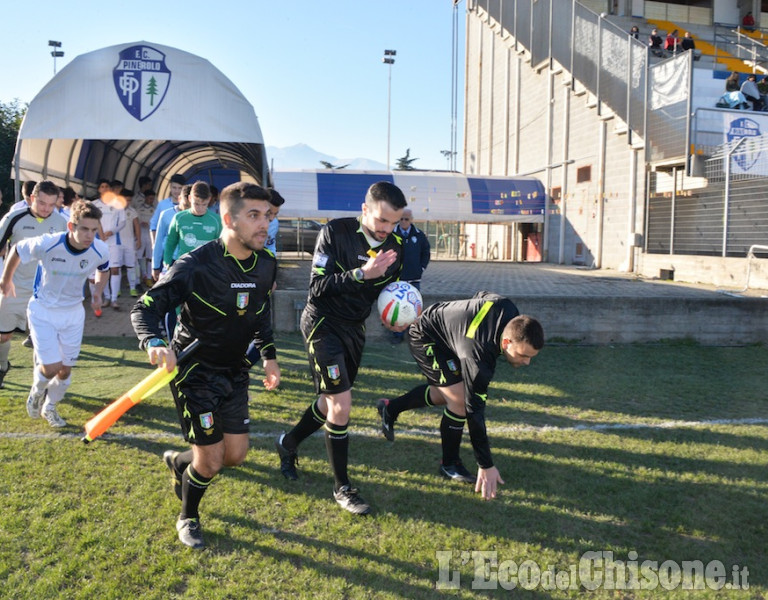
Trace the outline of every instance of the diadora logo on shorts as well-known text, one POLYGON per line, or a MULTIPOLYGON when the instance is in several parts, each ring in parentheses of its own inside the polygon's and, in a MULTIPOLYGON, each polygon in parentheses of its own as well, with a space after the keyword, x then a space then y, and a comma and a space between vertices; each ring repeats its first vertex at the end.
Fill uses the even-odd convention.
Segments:
POLYGON ((257 287, 255 283, 247 282, 235 282, 231 283, 231 289, 256 288, 257 287))
POLYGON ((144 45, 136 45, 122 50, 119 54, 118 62, 113 71, 113 78, 116 91, 119 98, 125 109, 137 120, 142 121, 155 112, 164 100, 171 78, 171 72, 165 64, 165 54, 154 48, 144 45))

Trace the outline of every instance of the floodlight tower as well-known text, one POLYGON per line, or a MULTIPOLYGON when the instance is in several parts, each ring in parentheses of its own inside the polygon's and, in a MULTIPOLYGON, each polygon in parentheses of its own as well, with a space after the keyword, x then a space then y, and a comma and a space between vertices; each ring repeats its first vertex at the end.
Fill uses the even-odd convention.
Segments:
POLYGON ((387 135, 387 156, 386 160, 387 164, 387 170, 390 170, 390 156, 391 122, 391 78, 392 66, 395 62, 396 50, 385 49, 384 52, 384 56, 382 60, 383 63, 389 65, 388 84, 388 112, 387 135))
POLYGON ((48 46, 54 48, 51 52, 51 56, 53 57, 53 64, 54 66, 53 70, 55 75, 57 71, 56 66, 56 58, 63 57, 65 52, 59 49, 63 44, 59 41, 48 40, 48 46))

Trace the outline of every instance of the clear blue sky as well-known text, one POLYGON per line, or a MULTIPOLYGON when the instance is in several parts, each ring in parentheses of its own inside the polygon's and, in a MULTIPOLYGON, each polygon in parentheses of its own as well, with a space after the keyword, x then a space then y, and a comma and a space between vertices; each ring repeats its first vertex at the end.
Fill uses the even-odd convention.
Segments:
MULTIPOLYGON (((451 107, 452 0, 221 0, 214 2, 164 0, 127 2, 78 0, 39 0, 30 3, 18 2, 3 3, 3 33, 0 37, 0 101, 7 102, 16 98, 28 103, 54 74, 48 39, 61 41, 65 57, 56 61, 59 70, 76 56, 104 47, 142 40, 171 46, 204 57, 233 81, 255 108, 267 145, 284 147, 304 142, 315 150, 341 158, 365 157, 386 163, 388 66, 382 63, 384 48, 397 50, 396 63, 392 66, 391 132, 390 159, 392 163, 410 148, 417 168, 446 168, 447 162, 439 151, 450 149, 451 107)), ((461 170, 463 119, 465 2, 459 4, 459 59, 458 166, 461 170)))

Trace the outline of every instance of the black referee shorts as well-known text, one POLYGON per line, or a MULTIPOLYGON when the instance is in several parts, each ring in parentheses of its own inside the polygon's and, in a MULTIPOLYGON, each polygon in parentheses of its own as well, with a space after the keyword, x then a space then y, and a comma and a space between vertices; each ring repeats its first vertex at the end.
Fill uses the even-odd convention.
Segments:
POLYGON ((316 393, 333 395, 347 391, 353 387, 359 368, 365 341, 364 323, 338 323, 327 318, 308 314, 306 310, 302 314, 300 326, 308 354, 310 368, 314 382, 316 393))
POLYGON ((199 445, 209 445, 221 442, 224 433, 233 434, 249 433, 248 387, 250 379, 249 371, 246 367, 226 370, 214 369, 193 360, 183 366, 170 385, 175 402, 181 426, 186 442, 199 445))
POLYGON ((421 371, 426 377, 429 384, 438 387, 446 387, 463 381, 460 362, 458 358, 449 348, 437 343, 428 336, 424 335, 416 326, 411 326, 408 331, 410 351, 421 371))

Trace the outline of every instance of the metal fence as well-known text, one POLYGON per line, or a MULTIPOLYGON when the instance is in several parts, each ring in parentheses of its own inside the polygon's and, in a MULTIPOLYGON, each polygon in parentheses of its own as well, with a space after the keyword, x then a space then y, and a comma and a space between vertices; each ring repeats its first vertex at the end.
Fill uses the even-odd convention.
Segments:
POLYGON ((481 7, 492 20, 500 24, 502 29, 513 36, 515 47, 529 50, 533 67, 552 59, 568 70, 580 84, 597 97, 599 107, 605 105, 627 124, 633 133, 642 136, 645 129, 645 90, 648 53, 646 45, 590 9, 573 0, 473 0, 469 8, 481 7))
MULTIPOLYGON (((751 246, 768 244, 768 204, 765 200, 768 187, 768 134, 761 133, 768 130, 768 114, 763 124, 755 113, 734 113, 730 111, 707 111, 716 113, 720 120, 719 136, 726 139, 718 147, 708 146, 710 154, 698 154, 697 174, 707 178, 702 187, 695 187, 695 180, 685 177, 682 169, 676 173, 671 191, 660 191, 659 174, 652 174, 650 181, 647 229, 647 252, 651 253, 740 257, 747 257, 751 246)), ((709 131, 705 137, 699 128, 701 138, 713 139, 714 133, 709 131)), ((698 123, 713 122, 712 114, 698 123)))
POLYGON ((647 158, 648 162, 661 162, 680 159, 688 154, 689 142, 691 91, 692 87, 693 54, 689 52, 662 61, 649 67, 648 77, 647 130, 646 138, 647 158))

